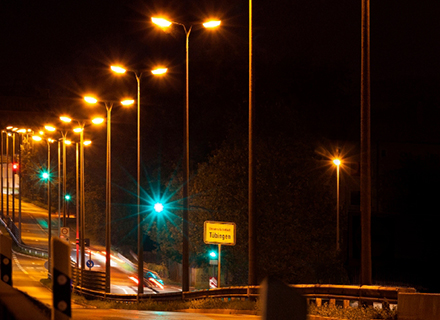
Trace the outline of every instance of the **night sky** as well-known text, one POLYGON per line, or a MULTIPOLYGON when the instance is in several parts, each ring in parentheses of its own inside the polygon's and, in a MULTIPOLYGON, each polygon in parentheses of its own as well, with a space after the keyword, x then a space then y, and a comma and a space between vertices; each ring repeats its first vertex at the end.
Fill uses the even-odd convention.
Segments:
MULTIPOLYGON (((193 30, 190 39, 190 81, 191 99, 195 104, 192 116, 195 122, 200 114, 207 126, 213 124, 206 117, 204 107, 196 105, 217 105, 219 95, 223 98, 222 113, 243 113, 243 120, 247 111, 246 103, 248 42, 248 3, 244 1, 97 1, 3 1, 0 8, 0 24, 2 49, 0 55, 2 70, 0 85, 9 86, 15 83, 30 84, 49 89, 52 97, 77 98, 86 92, 93 92, 108 99, 118 99, 115 95, 135 95, 131 78, 124 78, 124 88, 107 69, 109 64, 120 62, 134 69, 150 69, 159 63, 170 68, 167 83, 158 86, 146 77, 144 90, 147 100, 154 94, 159 101, 173 100, 180 103, 184 93, 184 34, 181 27, 175 26, 168 32, 163 32, 150 24, 150 17, 163 13, 170 18, 188 25, 202 21, 209 16, 222 19, 221 29, 215 31, 193 30), (210 94, 202 95, 199 84, 206 83, 206 79, 212 79, 210 94)), ((254 4, 254 63, 256 102, 263 116, 270 109, 264 103, 283 97, 303 109, 306 104, 310 122, 321 122, 315 129, 323 128, 334 138, 349 138, 358 133, 360 60, 360 1, 343 0, 336 3, 316 0, 295 2, 279 0, 267 2, 257 0, 254 4), (306 95, 317 97, 312 105, 303 99, 306 95)), ((429 119, 438 114, 431 108, 438 102, 439 62, 440 50, 436 40, 440 36, 439 7, 429 0, 416 1, 389 1, 371 4, 371 48, 372 114, 377 117, 376 124, 387 123, 397 113, 414 113, 414 104, 422 104, 429 119)), ((411 120, 401 114, 402 121, 411 120)), ((214 110, 211 119, 219 115, 214 110)))
MULTIPOLYGON (((11 88, 20 88, 18 95, 26 95, 26 86, 37 87, 50 92, 50 100, 45 112, 54 118, 66 112, 82 116, 88 112, 81 100, 83 93, 94 93, 103 99, 118 100, 123 96, 135 98, 136 82, 133 76, 116 77, 108 70, 111 64, 120 63, 134 70, 148 70, 159 64, 169 68, 168 74, 160 80, 146 75, 142 81, 142 113, 143 156, 162 155, 148 165, 170 161, 169 171, 177 170, 182 159, 182 126, 185 91, 185 34, 180 26, 174 26, 165 33, 150 22, 150 17, 163 14, 171 20, 195 26, 190 37, 190 111, 191 165, 193 169, 227 138, 234 126, 246 132, 248 120, 248 2, 240 0, 156 1, 71 0, 57 1, 37 1, 3 0, 0 5, 0 95, 11 95, 11 88), (211 17, 222 20, 219 30, 203 30, 195 25, 211 17)), ((295 134, 294 126, 301 124, 318 139, 359 143, 360 121, 361 1, 345 0, 336 1, 314 0, 291 1, 281 0, 254 0, 254 84, 257 135, 295 134)), ((440 141, 440 100, 439 96, 440 74, 440 2, 425 0, 371 1, 371 89, 372 141, 405 142, 438 145, 440 141)), ((122 156, 135 152, 135 110, 124 111, 118 108, 114 113, 112 128, 114 136, 115 167, 121 166, 134 177, 135 171, 123 162, 135 161, 122 156)), ((105 150, 104 134, 97 131, 91 137, 98 139, 96 145, 105 150)), ((7 105, 0 105, 0 111, 9 110, 7 105)))

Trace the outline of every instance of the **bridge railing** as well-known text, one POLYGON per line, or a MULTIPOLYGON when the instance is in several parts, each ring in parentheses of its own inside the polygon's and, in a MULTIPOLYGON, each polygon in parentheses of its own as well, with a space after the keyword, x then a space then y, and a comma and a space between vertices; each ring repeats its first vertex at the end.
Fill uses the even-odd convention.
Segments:
MULTIPOLYGON (((105 273, 85 270, 84 281, 81 287, 80 274, 73 266, 72 270, 73 274, 72 278, 74 288, 82 294, 91 298, 103 298, 125 302, 129 302, 140 301, 149 299, 159 301, 188 300, 212 298, 223 299, 246 299, 258 297, 260 286, 254 286, 232 287, 188 292, 140 294, 139 298, 137 294, 117 294, 105 293, 105 273)), ((414 293, 417 291, 413 288, 373 286, 339 285, 309 284, 290 285, 295 288, 312 303, 319 305, 325 300, 330 304, 340 304, 345 307, 354 301, 364 305, 370 305, 374 303, 389 304, 397 304, 398 296, 399 293, 414 293)), ((0 222, 8 230, 14 242, 22 251, 40 256, 47 257, 47 250, 30 247, 20 243, 4 221, 0 218, 0 222)))
MULTIPOLYGON (((349 306, 351 302, 357 301, 360 305, 371 305, 375 302, 384 305, 397 304, 398 296, 399 293, 413 293, 417 291, 413 288, 372 286, 334 285, 327 285, 312 284, 308 285, 290 285, 299 291, 302 295, 306 297, 309 303, 315 303, 320 305, 322 301, 328 301, 329 304, 339 304, 345 307, 349 306)), ((207 290, 201 290, 189 292, 161 293, 140 294, 139 301, 151 300, 158 301, 192 300, 213 298, 227 300, 239 299, 243 300, 259 297, 260 286, 244 286, 240 287, 231 287, 207 290)), ((82 294, 90 298, 115 300, 121 302, 129 303, 138 301, 137 294, 106 294, 101 291, 91 290, 82 288, 82 294)))

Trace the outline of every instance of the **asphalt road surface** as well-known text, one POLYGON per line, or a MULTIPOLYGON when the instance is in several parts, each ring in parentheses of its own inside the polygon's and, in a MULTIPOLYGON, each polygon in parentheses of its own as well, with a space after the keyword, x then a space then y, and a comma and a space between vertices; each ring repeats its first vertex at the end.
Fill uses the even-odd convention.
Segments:
MULTIPOLYGON (((206 314, 178 312, 141 311, 135 310, 93 309, 72 303, 72 318, 76 320, 89 319, 105 320, 130 319, 152 319, 163 320, 168 319, 173 320, 177 319, 198 320, 218 320, 225 319, 240 320, 260 319, 260 316, 246 315, 214 314, 206 314)), ((48 272, 45 266, 46 259, 38 258, 18 253, 13 253, 13 287, 24 292, 51 307, 52 303, 52 292, 41 283, 39 279, 47 279, 48 272)), ((22 202, 22 239, 28 245, 41 248, 47 248, 47 241, 48 235, 47 230, 48 222, 47 210, 43 209, 31 204, 22 202)), ((123 293, 132 294, 137 293, 137 284, 129 277, 137 277, 137 270, 117 257, 112 257, 111 278, 112 286, 110 290, 114 293, 123 293)), ((103 258, 103 248, 97 247, 92 249, 92 255, 87 256, 86 261, 91 257, 95 264, 92 270, 104 270, 105 262, 103 258)), ((164 289, 158 289, 159 293, 179 291, 179 287, 166 285, 164 289)), ((53 234, 57 234, 57 218, 54 214, 52 221, 53 234)), ((73 245, 71 256, 76 261, 76 251, 73 245)), ((149 292, 147 287, 144 292, 149 292)))
POLYGON ((102 320, 136 319, 155 320, 176 320, 180 319, 187 320, 227 320, 225 319, 234 320, 252 320, 261 319, 261 316, 249 315, 241 315, 219 314, 201 314, 197 313, 175 312, 146 311, 128 310, 105 310, 101 309, 97 310, 85 309, 77 309, 72 312, 72 319, 77 320, 87 320, 91 319, 102 320))
MULTIPOLYGON (((22 239, 25 244, 34 247, 47 249, 48 245, 48 214, 47 210, 26 202, 22 202, 21 226, 22 228, 22 239)), ((137 283, 134 282, 133 278, 137 278, 137 269, 128 263, 120 259, 116 256, 112 254, 111 265, 111 292, 119 294, 137 294, 137 283)), ((94 262, 93 271, 105 271, 105 247, 95 246, 85 251, 86 261, 90 259, 94 262)), ((52 216, 52 235, 58 235, 58 217, 55 212, 52 216)), ((162 293, 180 291, 180 287, 167 285, 163 288, 154 288, 162 293)), ((76 262, 76 249, 73 242, 72 246, 71 257, 76 262)), ((18 228, 18 205, 16 202, 15 209, 16 224, 18 228)), ((9 216, 12 217, 12 213, 11 209, 12 205, 10 200, 10 211, 9 216)), ((148 293, 149 289, 145 288, 144 292, 148 293)), ((71 234, 76 233, 72 229, 71 234)))

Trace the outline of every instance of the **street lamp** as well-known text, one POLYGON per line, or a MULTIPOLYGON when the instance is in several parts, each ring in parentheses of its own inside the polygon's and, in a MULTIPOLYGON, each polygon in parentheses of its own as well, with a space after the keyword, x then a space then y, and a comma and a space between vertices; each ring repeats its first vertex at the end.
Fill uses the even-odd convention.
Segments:
MULTIPOLYGON (((74 132, 80 134, 80 182, 79 188, 80 190, 79 194, 80 198, 80 210, 81 230, 80 234, 81 256, 81 282, 84 278, 83 272, 85 268, 85 246, 84 242, 85 228, 85 203, 84 180, 84 143, 85 145, 84 136, 84 130, 86 123, 90 120, 74 120, 79 125, 73 129, 74 132)), ((72 119, 66 116, 61 116, 60 120, 66 123, 71 123, 72 119)), ((95 124, 101 123, 105 120, 101 118, 96 118, 90 121, 95 124)))
MULTIPOLYGON (((50 278, 51 266, 51 234, 52 232, 51 225, 51 179, 50 174, 51 170, 50 161, 51 163, 50 154, 50 143, 54 142, 54 140, 53 140, 49 138, 46 139, 47 145, 47 171, 42 173, 42 178, 43 180, 47 180, 47 185, 48 207, 48 268, 49 276, 50 278)), ((34 136, 31 138, 35 141, 41 141, 43 140, 41 136, 34 136)))
POLYGON ((341 160, 337 158, 333 160, 333 164, 336 166, 337 170, 337 209, 336 237, 336 250, 339 251, 340 249, 340 244, 339 225, 339 221, 340 211, 339 213, 340 207, 340 194, 339 190, 340 170, 341 160))
POLYGON ((3 182, 3 157, 4 147, 3 140, 4 142, 3 136, 6 131, 5 130, 1 130, 1 139, 0 156, 1 170, 0 174, 1 184, 1 217, 3 220, 4 216, 3 208, 4 210, 3 203, 4 205, 3 198, 4 187, 3 182))
MULTIPOLYGON (((9 136, 11 136, 11 133, 8 131, 6 131, 6 190, 6 210, 7 218, 9 218, 9 148, 9 136)), ((13 128, 12 127, 8 127, 5 129, 9 130, 13 128)))
MULTIPOLYGON (((105 211, 106 221, 106 292, 110 293, 111 289, 111 279, 110 275, 111 269, 111 259, 110 255, 111 251, 111 112, 113 107, 114 101, 101 101, 104 105, 107 112, 107 141, 106 164, 106 207, 105 211)), ((96 98, 88 96, 84 97, 84 99, 87 103, 91 104, 95 104, 99 102, 96 98)), ((124 106, 128 106, 133 104, 135 100, 124 100, 119 103, 124 106)))
MULTIPOLYGON (((188 231, 188 218, 189 206, 188 202, 189 196, 189 185, 188 187, 189 179, 189 38, 193 25, 188 28, 182 23, 170 21, 163 18, 152 17, 151 19, 153 23, 163 28, 167 28, 173 24, 182 26, 184 30, 186 37, 186 103, 185 105, 186 109, 184 117, 184 174, 184 178, 182 191, 183 195, 183 209, 182 216, 183 224, 182 228, 183 236, 182 261, 182 291, 189 291, 189 254, 188 231)), ((206 28, 217 28, 222 22, 213 20, 209 21, 201 24, 206 28)))
MULTIPOLYGON (((141 224, 140 201, 140 159, 141 149, 140 126, 140 88, 141 78, 143 74, 143 71, 136 71, 128 70, 120 66, 110 66, 111 70, 116 73, 121 74, 125 74, 126 72, 130 72, 134 74, 137 82, 137 213, 138 235, 138 296, 143 293, 143 258, 142 235, 141 224)), ((151 71, 152 75, 159 76, 164 74, 167 72, 167 68, 159 68, 151 71)))
MULTIPOLYGON (((78 268, 79 264, 79 245, 80 241, 79 237, 80 217, 79 211, 80 211, 79 205, 80 207, 79 183, 80 179, 79 174, 80 173, 79 168, 79 142, 75 142, 76 148, 76 162, 75 160, 76 166, 76 218, 76 268, 78 268)), ((91 141, 88 140, 83 142, 83 145, 86 146, 91 144, 91 141)))
POLYGON ((62 131, 51 125, 44 125, 45 131, 52 132, 58 131, 61 135, 61 137, 58 141, 58 220, 59 234, 60 236, 61 226, 60 216, 61 214, 61 200, 63 204, 63 226, 66 227, 66 214, 67 202, 65 198, 66 193, 67 189, 67 172, 66 145, 68 144, 66 139, 67 135, 67 131, 62 131), (63 181, 63 196, 61 196, 61 190, 60 192, 61 184, 61 142, 62 144, 62 163, 63 175, 62 173, 63 181))
MULTIPOLYGON (((19 237, 19 241, 22 242, 22 167, 21 169, 22 163, 22 153, 21 151, 23 143, 24 138, 24 134, 33 130, 29 129, 26 129, 28 130, 22 128, 22 129, 17 130, 17 134, 19 134, 19 156, 18 160, 19 160, 18 164, 19 168, 18 175, 19 173, 18 179, 19 177, 19 210, 18 221, 19 237)), ((28 142, 27 139, 26 142, 28 142)))

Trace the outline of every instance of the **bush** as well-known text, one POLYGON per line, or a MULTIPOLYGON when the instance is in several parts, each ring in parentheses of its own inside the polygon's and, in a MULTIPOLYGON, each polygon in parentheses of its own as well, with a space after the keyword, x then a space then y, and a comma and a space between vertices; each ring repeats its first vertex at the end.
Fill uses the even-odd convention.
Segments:
POLYGON ((393 320, 397 320, 397 310, 388 310, 379 308, 367 307, 363 307, 355 308, 357 307, 344 308, 336 306, 325 304, 323 306, 319 307, 312 305, 309 308, 309 314, 314 315, 318 315, 326 317, 336 317, 340 319, 357 320, 369 320, 376 319, 393 320))

